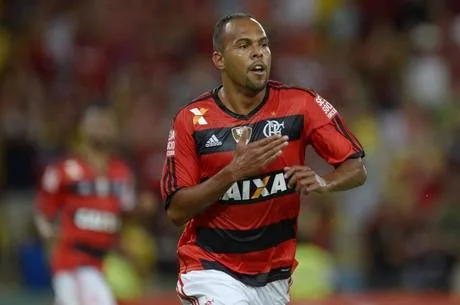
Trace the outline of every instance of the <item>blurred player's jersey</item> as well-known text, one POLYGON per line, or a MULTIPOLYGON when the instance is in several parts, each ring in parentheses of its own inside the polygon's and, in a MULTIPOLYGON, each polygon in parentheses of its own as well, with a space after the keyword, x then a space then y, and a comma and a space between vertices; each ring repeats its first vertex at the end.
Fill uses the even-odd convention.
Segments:
POLYGON ((53 271, 66 270, 85 265, 101 267, 104 256, 116 242, 121 224, 121 213, 134 208, 134 190, 131 172, 122 161, 114 159, 110 160, 104 174, 99 174, 94 171, 89 164, 79 157, 72 157, 47 167, 43 175, 41 185, 36 202, 37 208, 49 218, 59 217, 59 229, 57 242, 53 249, 52 260, 53 271))
POLYGON ((167 209, 175 192, 182 188, 196 185, 217 173, 231 161, 236 144, 240 140, 243 128, 249 129, 251 142, 275 135, 289 135, 289 143, 280 157, 271 164, 262 175, 235 182, 217 202, 188 222, 179 242, 178 251, 181 274, 193 270, 212 269, 224 271, 250 286, 262 286, 269 282, 289 278, 296 265, 295 254, 297 227, 297 219, 299 212, 299 195, 287 186, 283 171, 283 167, 304 164, 306 145, 312 145, 319 155, 334 167, 350 158, 364 157, 364 153, 360 144, 347 128, 334 107, 327 101, 312 91, 285 86, 276 82, 269 82, 267 92, 261 104, 248 115, 237 114, 227 109, 219 98, 217 88, 201 96, 178 112, 169 135, 166 160, 162 178, 162 193, 167 209))

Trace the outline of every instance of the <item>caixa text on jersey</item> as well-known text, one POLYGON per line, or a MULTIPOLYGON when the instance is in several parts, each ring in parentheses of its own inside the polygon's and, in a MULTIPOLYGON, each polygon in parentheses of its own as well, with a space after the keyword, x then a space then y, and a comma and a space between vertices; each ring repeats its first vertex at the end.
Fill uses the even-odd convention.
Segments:
POLYGON ((235 182, 231 186, 221 198, 220 201, 230 204, 237 204, 250 203, 256 201, 266 200, 272 198, 284 195, 285 194, 292 193, 296 190, 288 188, 283 171, 278 171, 263 175, 235 182))

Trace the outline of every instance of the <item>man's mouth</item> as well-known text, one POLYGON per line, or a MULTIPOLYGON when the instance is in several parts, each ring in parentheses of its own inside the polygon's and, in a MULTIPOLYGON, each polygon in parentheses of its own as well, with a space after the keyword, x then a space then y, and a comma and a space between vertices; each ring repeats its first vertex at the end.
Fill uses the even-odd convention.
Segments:
POLYGON ((266 70, 266 68, 264 64, 253 64, 250 68, 249 70, 255 74, 260 75, 261 75, 265 74, 266 70))

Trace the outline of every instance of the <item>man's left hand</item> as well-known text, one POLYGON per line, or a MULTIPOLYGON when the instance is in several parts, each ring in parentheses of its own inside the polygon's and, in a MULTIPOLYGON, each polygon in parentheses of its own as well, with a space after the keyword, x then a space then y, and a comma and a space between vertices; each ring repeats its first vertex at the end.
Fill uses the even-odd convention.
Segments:
POLYGON ((285 179, 288 180, 288 188, 295 188, 296 191, 302 194, 308 194, 313 192, 317 193, 322 194, 329 192, 328 185, 324 178, 319 175, 310 168, 306 166, 297 165, 290 167, 285 167, 285 179))

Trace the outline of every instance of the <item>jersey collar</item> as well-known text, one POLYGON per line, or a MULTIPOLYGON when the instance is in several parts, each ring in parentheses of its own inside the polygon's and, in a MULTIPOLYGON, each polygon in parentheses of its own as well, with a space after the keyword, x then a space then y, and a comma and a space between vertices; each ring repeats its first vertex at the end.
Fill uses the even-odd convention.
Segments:
POLYGON ((222 88, 222 84, 212 90, 212 95, 215 102, 225 113, 237 119, 242 120, 248 120, 253 116, 265 105, 268 100, 270 88, 268 84, 267 83, 266 91, 264 96, 261 102, 258 106, 249 113, 246 115, 239 114, 232 111, 226 107, 220 98, 218 94, 219 90, 222 88))

